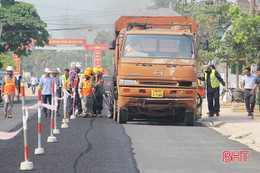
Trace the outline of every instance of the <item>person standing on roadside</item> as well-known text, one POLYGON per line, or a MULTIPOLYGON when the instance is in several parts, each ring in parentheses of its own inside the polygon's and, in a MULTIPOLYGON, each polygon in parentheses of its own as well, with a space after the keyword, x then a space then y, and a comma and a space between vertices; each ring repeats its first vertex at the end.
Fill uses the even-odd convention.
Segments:
POLYGON ((5 100, 4 107, 4 117, 5 119, 8 114, 8 118, 12 118, 12 110, 14 101, 15 93, 15 88, 17 91, 17 99, 19 99, 19 92, 18 81, 16 77, 14 76, 13 72, 13 68, 10 66, 8 66, 6 70, 8 75, 4 76, 4 77, 2 80, 2 91, 1 96, 4 97, 4 102, 5 100))
MULTIPOLYGON (((59 68, 57 68, 58 73, 57 74, 57 79, 59 84, 57 90, 57 97, 61 98, 62 96, 62 90, 63 82, 63 78, 60 73, 61 73, 61 69, 59 68)), ((57 114, 59 117, 60 114, 59 113, 61 102, 61 100, 58 100, 58 105, 57 110, 58 110, 57 114)))
POLYGON ((98 115, 97 116, 97 117, 101 117, 101 115, 103 107, 103 102, 104 86, 104 77, 103 79, 104 69, 102 68, 101 67, 98 71, 96 82, 99 85, 96 88, 94 95, 95 94, 96 101, 94 107, 94 114, 98 115))
POLYGON ((251 69, 249 68, 245 68, 244 73, 245 75, 242 80, 242 88, 244 92, 245 103, 248 114, 248 116, 252 116, 252 114, 254 111, 255 105, 256 93, 254 92, 252 92, 254 87, 256 83, 257 77, 255 74, 251 74, 251 69))
MULTIPOLYGON (((78 89, 79 79, 80 81, 78 74, 79 72, 80 74, 80 67, 82 66, 78 65, 76 66, 75 66, 73 70, 70 73, 70 78, 69 83, 70 81, 70 87, 75 89, 75 93, 73 93, 74 91, 71 92, 74 94, 75 94, 75 100, 75 104, 78 110, 78 115, 82 113, 82 109, 81 100, 79 96, 78 89), (75 83, 74 81, 75 79, 75 83)), ((73 111, 73 99, 71 99, 70 106, 70 115, 72 115, 73 111)))
MULTIPOLYGON (((59 94, 58 92, 60 83, 59 82, 58 71, 55 67, 52 71, 52 77, 54 80, 56 84, 56 95, 54 97, 58 96, 57 97, 60 95, 59 94)), ((59 102, 58 101, 58 106, 56 111, 56 115, 59 116, 60 115, 59 112, 59 108, 58 110, 59 106, 59 102)))
MULTIPOLYGON (((51 70, 50 72, 50 68, 45 68, 45 76, 43 76, 40 80, 40 81, 39 85, 41 86, 42 102, 46 104, 47 104, 48 101, 51 106, 52 102, 52 82, 53 78, 50 76, 51 70)), ((47 108, 44 107, 43 109, 44 117, 47 117, 47 112, 47 108)), ((49 110, 49 114, 48 115, 51 115, 51 110, 49 110)))
POLYGON ((220 82, 224 87, 225 90, 225 83, 221 77, 221 76, 216 70, 212 69, 212 66, 206 66, 205 68, 204 66, 205 72, 204 77, 198 77, 199 80, 204 81, 205 81, 205 84, 207 93, 207 97, 209 113, 209 117, 213 117, 215 112, 216 116, 219 116, 220 109, 219 98, 220 86, 220 82), (213 101, 214 99, 214 103, 213 105, 213 101))
MULTIPOLYGON (((71 94, 71 90, 69 82, 70 78, 69 77, 69 69, 65 69, 64 71, 64 75, 62 75, 63 79, 63 89, 65 90, 67 87, 67 91, 70 95, 71 94)), ((68 114, 69 111, 69 104, 71 100, 71 96, 68 96, 67 101, 67 103, 66 108, 68 114)), ((70 116, 69 114, 68 116, 70 116)))
POLYGON ((31 76, 30 82, 31 84, 32 95, 33 93, 35 96, 36 87, 38 83, 38 78, 34 76, 36 75, 34 73, 32 78, 31 76))

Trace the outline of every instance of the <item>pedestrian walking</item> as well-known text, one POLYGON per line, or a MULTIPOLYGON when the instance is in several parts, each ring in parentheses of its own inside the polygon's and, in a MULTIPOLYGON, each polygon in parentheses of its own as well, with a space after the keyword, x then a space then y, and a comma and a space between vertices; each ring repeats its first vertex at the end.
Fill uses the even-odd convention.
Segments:
MULTIPOLYGON (((51 74, 50 68, 45 68, 45 75, 40 79, 40 83, 38 84, 41 86, 42 102, 46 104, 47 104, 47 101, 51 106, 52 102, 52 82, 53 78, 49 75, 51 74)), ((47 114, 47 108, 44 107, 43 109, 44 117, 47 117, 47 115, 51 115, 51 110, 49 110, 49 114, 47 114)))
POLYGON ((220 86, 220 82, 224 87, 225 90, 225 83, 221 77, 221 75, 215 70, 210 66, 206 66, 205 68, 204 66, 205 72, 204 77, 198 77, 199 80, 204 81, 205 81, 206 90, 207 94, 208 107, 209 113, 209 117, 215 116, 213 115, 216 114, 216 116, 219 116, 220 109, 219 98, 220 86), (213 103, 214 100, 214 105, 213 103))
POLYGON ((104 81, 103 77, 104 69, 102 68, 101 67, 98 71, 97 78, 95 80, 98 85, 96 88, 94 95, 94 96, 96 99, 94 105, 94 114, 98 116, 96 117, 101 117, 101 115, 103 107, 103 102, 104 86, 104 81))
POLYGON ((15 94, 15 88, 17 91, 17 99, 19 99, 19 92, 18 81, 16 77, 14 76, 13 72, 13 68, 10 66, 8 66, 6 70, 7 71, 7 75, 2 79, 2 88, 1 97, 4 97, 4 118, 6 118, 8 114, 8 118, 12 118, 12 111, 14 100, 15 94))
POLYGON ((83 110, 82 114, 79 115, 85 117, 87 116, 92 117, 93 115, 93 91, 92 89, 96 87, 99 84, 94 84, 92 81, 92 75, 91 71, 86 71, 84 74, 83 79, 80 81, 79 86, 79 94, 83 104, 82 103, 83 110))
MULTIPOLYGON (((82 109, 81 100, 79 96, 78 89, 79 79, 80 81, 78 74, 80 71, 81 66, 79 65, 78 65, 73 68, 73 69, 70 73, 70 78, 69 83, 70 81, 70 86, 71 88, 75 88, 75 93, 71 92, 74 94, 75 94, 75 103, 78 110, 78 115, 82 113, 82 109), (75 82, 74 84, 74 80, 75 78, 75 82)), ((73 111, 73 99, 71 99, 70 106, 70 115, 72 115, 73 111)))
POLYGON ((251 69, 249 68, 245 68, 244 72, 245 76, 242 79, 242 88, 244 92, 245 103, 248 114, 248 116, 252 116, 252 114, 254 111, 255 106, 256 92, 250 92, 255 90, 253 90, 256 83, 257 77, 256 75, 251 73, 251 69))
POLYGON ((36 87, 38 83, 38 78, 34 76, 36 75, 34 73, 30 80, 31 87, 32 93, 33 94, 35 95, 36 87))

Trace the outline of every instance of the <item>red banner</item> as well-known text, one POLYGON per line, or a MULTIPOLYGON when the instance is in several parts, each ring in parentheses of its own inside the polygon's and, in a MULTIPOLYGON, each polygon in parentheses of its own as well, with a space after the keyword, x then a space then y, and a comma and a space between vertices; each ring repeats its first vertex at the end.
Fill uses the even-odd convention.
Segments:
POLYGON ((106 44, 87 44, 89 45, 84 45, 84 47, 88 50, 108 50, 108 45, 106 44))
POLYGON ((20 75, 20 58, 15 54, 13 54, 13 58, 16 63, 17 68, 16 69, 15 71, 14 69, 14 75, 20 75))
POLYGON ((49 39, 49 45, 85 45, 87 44, 87 40, 85 39, 49 39))
POLYGON ((95 64, 95 68, 101 68, 101 51, 99 50, 95 50, 94 53, 95 64))

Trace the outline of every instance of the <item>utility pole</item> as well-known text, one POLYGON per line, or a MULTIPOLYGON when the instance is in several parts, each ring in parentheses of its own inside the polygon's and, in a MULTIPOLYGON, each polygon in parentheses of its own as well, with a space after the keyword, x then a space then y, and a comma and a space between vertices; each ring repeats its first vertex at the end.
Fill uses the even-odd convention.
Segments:
POLYGON ((67 34, 68 30, 68 8, 66 8, 66 32, 65 35, 67 39, 68 37, 68 32, 67 34))

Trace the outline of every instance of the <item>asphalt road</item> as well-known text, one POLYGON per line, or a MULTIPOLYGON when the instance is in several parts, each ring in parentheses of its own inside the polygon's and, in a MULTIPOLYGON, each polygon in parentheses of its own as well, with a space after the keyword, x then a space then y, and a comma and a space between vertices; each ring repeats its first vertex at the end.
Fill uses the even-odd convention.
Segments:
MULTIPOLYGON (((147 173, 190 172, 206 173, 213 172, 236 172, 260 173, 260 154, 237 142, 229 140, 228 138, 210 129, 199 124, 193 127, 188 127, 170 123, 162 120, 135 120, 123 126, 106 117, 98 118, 78 118, 74 120, 70 120, 70 129, 60 129, 62 134, 56 135, 58 143, 47 143, 47 139, 50 131, 50 117, 43 118, 43 146, 45 150, 45 155, 34 155, 34 150, 37 146, 37 117, 35 114, 29 121, 28 125, 29 157, 34 165, 35 169, 27 172, 54 173, 128 173, 142 172, 147 173), (222 152, 226 150, 250 150, 250 154, 247 163, 222 163, 222 152)), ((0 141, 0 173, 12 173, 19 172, 20 162, 24 161, 23 144, 23 136, 21 132, 18 136, 8 141, 0 141)), ((58 127, 60 127, 62 117, 58 117, 58 127)), ((12 130, 18 129, 22 125, 19 125, 12 130)))

